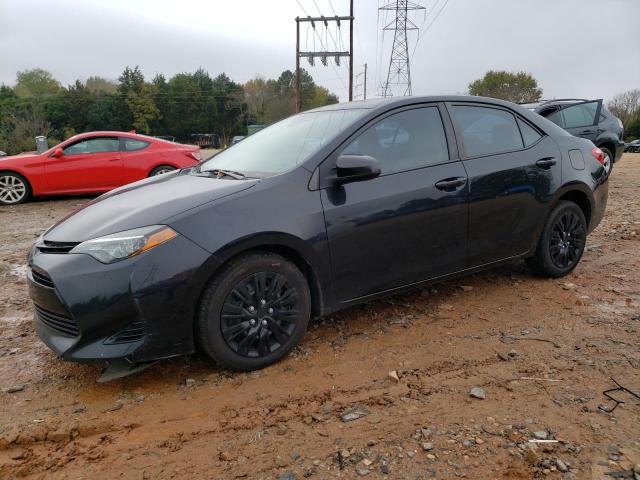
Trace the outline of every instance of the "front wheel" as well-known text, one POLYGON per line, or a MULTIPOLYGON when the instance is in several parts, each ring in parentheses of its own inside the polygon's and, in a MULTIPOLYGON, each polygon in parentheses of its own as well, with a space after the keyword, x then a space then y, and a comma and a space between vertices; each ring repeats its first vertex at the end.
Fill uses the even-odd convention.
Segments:
POLYGON ((535 254, 533 257, 527 259, 528 264, 534 272, 542 276, 557 278, 568 274, 576 267, 580 260, 586 244, 587 225, 584 213, 575 203, 567 201, 560 201, 552 211, 546 223, 535 254))
POLYGON ((281 359, 299 342, 306 330, 310 318, 311 302, 309 287, 303 274, 294 264, 279 255, 263 252, 255 252, 240 257, 231 261, 206 287, 200 304, 197 321, 197 331, 198 341, 208 355, 220 364, 231 369, 245 371, 263 368, 281 359))
POLYGON ((12 172, 0 172, 0 205, 14 205, 26 202, 31 197, 31 189, 29 183, 22 175, 12 172))

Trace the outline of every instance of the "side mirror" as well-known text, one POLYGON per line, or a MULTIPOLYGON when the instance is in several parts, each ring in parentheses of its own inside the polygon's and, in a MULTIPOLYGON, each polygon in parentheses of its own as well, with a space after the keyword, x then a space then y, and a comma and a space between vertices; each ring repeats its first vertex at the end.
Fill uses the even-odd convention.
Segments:
POLYGON ((54 157, 58 157, 58 158, 62 156, 63 154, 63 149, 61 148, 56 148, 53 154, 54 157))
POLYGON ((338 157, 336 163, 337 175, 333 183, 340 184, 368 180, 376 177, 380 175, 381 171, 379 163, 375 158, 364 155, 349 155, 345 154, 338 157))

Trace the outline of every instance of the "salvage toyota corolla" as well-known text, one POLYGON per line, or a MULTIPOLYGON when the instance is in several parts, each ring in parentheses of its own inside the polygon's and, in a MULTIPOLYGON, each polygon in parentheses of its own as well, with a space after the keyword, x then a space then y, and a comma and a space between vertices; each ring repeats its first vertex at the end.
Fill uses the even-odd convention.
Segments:
POLYGON ((35 310, 35 327, 41 339, 64 359, 78 361, 125 361, 134 364, 193 352, 198 343, 218 363, 237 370, 259 369, 279 360, 300 341, 311 318, 323 316, 352 305, 420 285, 522 259, 541 275, 558 278, 572 271, 581 259, 588 233, 600 223, 606 205, 608 186, 604 154, 588 140, 574 137, 548 120, 512 103, 477 97, 407 97, 327 106, 291 117, 251 136, 201 164, 122 187, 97 198, 44 233, 29 253, 29 287, 35 310))

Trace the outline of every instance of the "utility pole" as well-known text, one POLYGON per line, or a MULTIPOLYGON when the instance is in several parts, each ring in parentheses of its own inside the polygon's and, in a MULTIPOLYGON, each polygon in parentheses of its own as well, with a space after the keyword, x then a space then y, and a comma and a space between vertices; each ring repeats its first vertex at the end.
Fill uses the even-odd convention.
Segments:
POLYGON ((411 95, 412 91, 411 85, 410 66, 408 47, 407 31, 414 30, 418 30, 418 28, 408 17, 408 12, 415 10, 424 10, 426 8, 408 0, 397 0, 379 8, 383 10, 395 11, 395 18, 382 29, 394 31, 394 38, 388 72, 387 79, 383 86, 383 97, 393 96, 393 92, 394 88, 404 96, 411 95))
POLYGON ((353 11, 354 0, 350 0, 350 32, 349 53, 350 51, 349 60, 349 101, 353 101, 353 29, 354 9, 353 11))
POLYGON ((295 103, 295 109, 296 113, 301 112, 301 90, 300 67, 300 24, 299 19, 300 18, 296 17, 296 75, 295 80, 296 84, 295 89, 296 94, 295 103))
MULTIPOLYGON (((353 0, 350 0, 350 16, 339 16, 327 17, 322 15, 318 17, 296 17, 296 61, 295 84, 296 95, 295 104, 296 112, 300 112, 302 107, 300 61, 301 58, 306 58, 312 66, 315 65, 315 59, 319 58, 324 66, 327 66, 329 58, 333 58, 337 66, 339 66, 341 57, 349 57, 349 101, 353 100, 353 0), (336 32, 337 35, 343 21, 349 21, 350 27, 349 51, 340 51, 336 43, 336 50, 330 51, 327 44, 324 50, 316 51, 300 51, 300 24, 305 23, 313 28, 313 35, 319 39, 322 46, 323 43, 322 38, 316 31, 316 22, 322 25, 328 32, 329 26, 329 22, 335 22, 337 27, 336 32)), ((343 43, 340 39, 340 47, 343 43)))
MULTIPOLYGON (((364 71, 355 75, 356 80, 359 81, 360 77, 363 76, 364 78, 363 83, 356 83, 354 87, 356 91, 356 93, 359 89, 359 87, 363 86, 363 100, 366 100, 367 94, 367 65, 365 62, 364 67, 364 71)), ((356 97, 359 97, 359 94, 356 94, 356 97)))
POLYGON ((364 89, 363 100, 366 100, 367 96, 367 63, 365 63, 364 66, 364 89))

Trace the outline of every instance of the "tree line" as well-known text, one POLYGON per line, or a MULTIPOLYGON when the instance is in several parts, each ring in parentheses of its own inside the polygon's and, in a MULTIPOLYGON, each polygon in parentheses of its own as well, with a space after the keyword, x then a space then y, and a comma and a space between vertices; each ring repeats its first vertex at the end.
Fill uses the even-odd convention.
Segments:
MULTIPOLYGON (((243 84, 235 82, 223 73, 213 77, 202 68, 192 73, 180 73, 168 78, 159 73, 148 82, 138 66, 125 68, 116 82, 95 75, 65 87, 48 72, 39 68, 18 72, 14 86, 0 85, 0 150, 12 154, 35 149, 34 136, 47 135, 50 146, 77 133, 97 130, 136 131, 143 134, 171 136, 182 142, 189 141, 193 133, 218 133, 225 145, 233 135, 245 135, 249 123, 269 124, 291 115, 295 109, 295 74, 287 69, 276 79, 255 78, 243 84)), ((301 70, 301 104, 303 110, 338 102, 337 96, 316 84, 307 71, 301 70)))

